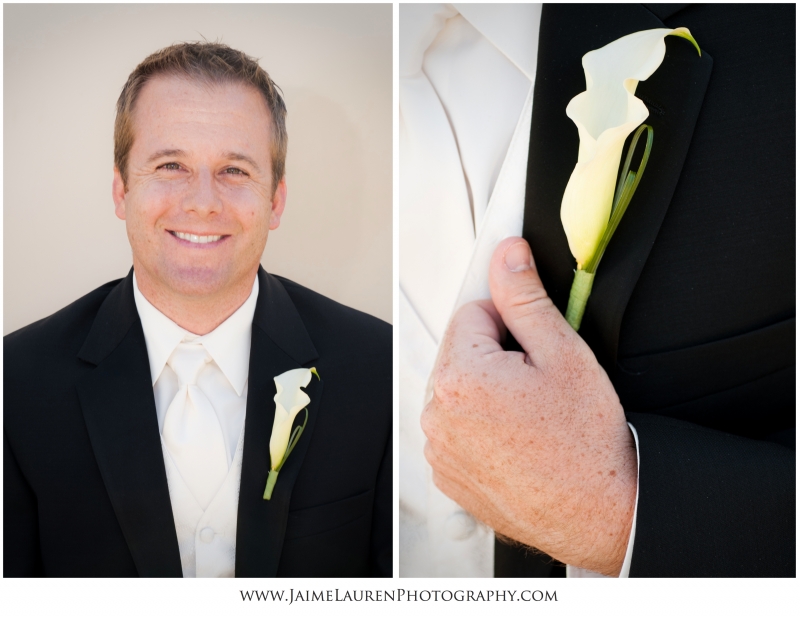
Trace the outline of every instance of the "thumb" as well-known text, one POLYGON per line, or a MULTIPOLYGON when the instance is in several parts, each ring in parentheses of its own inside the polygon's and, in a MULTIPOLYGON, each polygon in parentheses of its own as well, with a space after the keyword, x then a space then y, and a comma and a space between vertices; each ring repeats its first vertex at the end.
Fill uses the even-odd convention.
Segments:
POLYGON ((511 237, 500 243, 493 255, 490 266, 489 283, 493 302, 507 328, 527 353, 535 366, 548 363, 549 358, 555 360, 563 343, 576 335, 550 299, 541 282, 528 244, 523 238, 511 237))

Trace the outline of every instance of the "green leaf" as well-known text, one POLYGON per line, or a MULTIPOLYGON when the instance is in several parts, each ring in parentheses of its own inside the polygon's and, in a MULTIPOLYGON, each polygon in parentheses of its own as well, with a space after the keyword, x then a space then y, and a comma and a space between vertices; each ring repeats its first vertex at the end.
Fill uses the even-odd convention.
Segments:
POLYGON ((306 426, 308 419, 308 410, 306 407, 305 412, 305 417, 303 425, 295 427, 290 437, 287 449, 279 465, 274 470, 279 473, 280 470, 299 440, 306 426))
POLYGON ((653 141, 653 128, 643 123, 634 133, 623 168, 618 185, 608 224, 595 253, 589 261, 585 264, 583 269, 588 273, 594 274, 614 233, 623 217, 641 179, 651 152, 653 141), (635 172, 628 170, 639 138, 646 129, 648 133, 646 145, 638 170, 635 172))

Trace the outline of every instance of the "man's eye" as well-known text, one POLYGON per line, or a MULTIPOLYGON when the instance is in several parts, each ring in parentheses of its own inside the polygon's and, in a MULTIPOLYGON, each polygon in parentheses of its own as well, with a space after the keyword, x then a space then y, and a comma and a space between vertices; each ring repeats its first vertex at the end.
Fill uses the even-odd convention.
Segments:
POLYGON ((161 166, 160 165, 160 169, 173 170, 178 170, 180 169, 180 165, 176 163, 168 163, 161 166))
POLYGON ((246 175, 246 173, 242 170, 238 168, 232 167, 230 167, 225 169, 225 173, 229 174, 240 175, 246 175))

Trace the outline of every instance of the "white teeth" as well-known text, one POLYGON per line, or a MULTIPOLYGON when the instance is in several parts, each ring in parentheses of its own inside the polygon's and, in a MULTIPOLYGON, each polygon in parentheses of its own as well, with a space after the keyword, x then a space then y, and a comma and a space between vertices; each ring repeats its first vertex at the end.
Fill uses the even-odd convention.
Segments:
POLYGON ((202 244, 211 242, 215 242, 221 239, 223 237, 219 235, 201 236, 179 232, 173 232, 176 237, 183 240, 189 241, 189 242, 202 244))

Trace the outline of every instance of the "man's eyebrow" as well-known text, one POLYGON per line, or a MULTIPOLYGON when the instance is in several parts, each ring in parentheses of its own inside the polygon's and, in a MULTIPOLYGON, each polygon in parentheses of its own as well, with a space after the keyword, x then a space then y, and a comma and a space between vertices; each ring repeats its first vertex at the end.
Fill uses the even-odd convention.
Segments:
POLYGON ((242 153, 236 152, 231 151, 231 152, 224 153, 223 158, 230 159, 236 161, 242 161, 247 163, 253 167, 256 171, 260 172, 261 170, 260 166, 256 163, 254 159, 242 153))
MULTIPOLYGON (((223 158, 235 161, 242 161, 247 163, 253 167, 256 171, 260 172, 261 168, 252 157, 245 154, 233 151, 223 153, 223 158)), ((152 154, 147 160, 148 164, 162 158, 171 157, 178 157, 185 156, 186 152, 180 149, 162 149, 152 154)))
POLYGON ((148 164, 165 157, 178 157, 186 155, 185 151, 178 149, 163 149, 156 152, 150 156, 147 160, 148 164))

